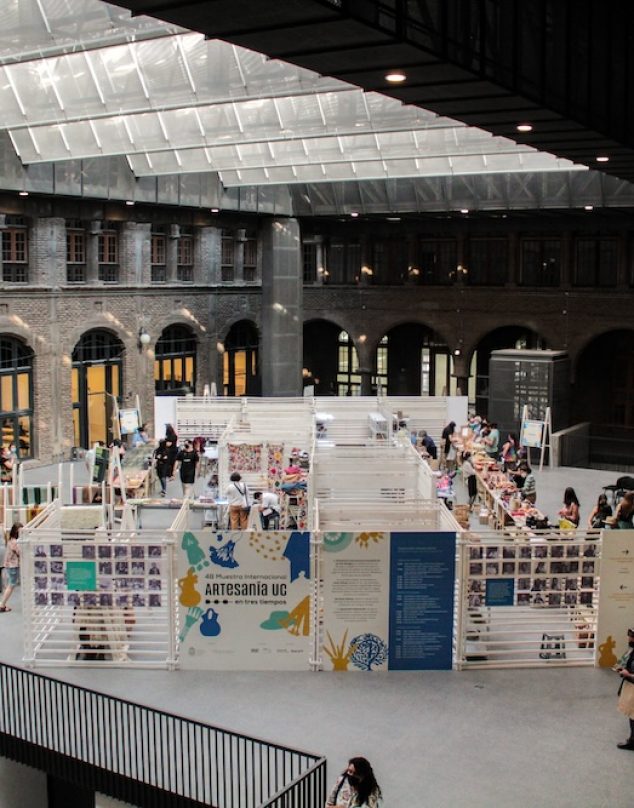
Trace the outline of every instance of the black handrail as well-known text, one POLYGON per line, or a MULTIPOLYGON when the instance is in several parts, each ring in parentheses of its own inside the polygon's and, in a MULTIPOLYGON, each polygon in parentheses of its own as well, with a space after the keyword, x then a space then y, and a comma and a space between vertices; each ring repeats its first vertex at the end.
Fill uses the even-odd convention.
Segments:
POLYGON ((168 713, 0 662, 0 691, 3 695, 3 709, 0 713, 0 754, 36 767, 74 783, 138 805, 231 808, 283 807, 312 808, 325 802, 325 759, 313 754, 168 713))

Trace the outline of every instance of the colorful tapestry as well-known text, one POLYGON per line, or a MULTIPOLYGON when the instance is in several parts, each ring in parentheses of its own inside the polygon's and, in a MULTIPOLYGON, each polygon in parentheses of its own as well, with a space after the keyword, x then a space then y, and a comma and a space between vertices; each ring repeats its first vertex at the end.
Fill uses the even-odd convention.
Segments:
POLYGON ((268 485, 271 490, 279 488, 280 484, 281 474, 283 466, 283 460, 284 444, 275 444, 269 443, 267 455, 267 473, 268 485))
POLYGON ((229 458, 229 468, 231 472, 259 472, 261 468, 262 444, 251 445, 247 444, 228 444, 229 458))

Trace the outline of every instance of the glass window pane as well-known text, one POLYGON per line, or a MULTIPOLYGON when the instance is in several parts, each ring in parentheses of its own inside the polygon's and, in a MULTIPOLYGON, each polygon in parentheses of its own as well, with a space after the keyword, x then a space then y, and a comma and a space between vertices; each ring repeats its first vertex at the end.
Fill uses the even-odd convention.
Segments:
POLYGON ((194 361, 193 357, 185 357, 185 382, 193 389, 195 385, 194 372, 194 361))
POLYGON ((28 416, 22 416, 18 418, 18 440, 17 444, 18 454, 19 457, 27 457, 32 454, 31 443, 31 418, 28 416))
POLYGON ((13 375, 3 375, 0 379, 0 407, 4 412, 8 412, 14 410, 13 399, 13 375))
POLYGON ((30 408, 29 374, 22 373, 17 376, 17 394, 18 398, 17 407, 18 410, 25 410, 30 408))
POLYGON ((183 377, 183 362, 181 358, 173 358, 173 378, 175 382, 177 382, 180 387, 182 385, 183 377))

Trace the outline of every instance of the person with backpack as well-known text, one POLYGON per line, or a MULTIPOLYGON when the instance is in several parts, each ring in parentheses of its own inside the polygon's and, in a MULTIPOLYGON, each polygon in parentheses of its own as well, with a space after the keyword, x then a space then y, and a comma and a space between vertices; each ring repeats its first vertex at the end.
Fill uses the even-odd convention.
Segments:
POLYGON ((230 477, 230 482, 225 490, 225 497, 227 501, 229 510, 230 530, 247 530, 248 519, 250 508, 248 487, 242 480, 242 476, 237 472, 233 472, 230 477))

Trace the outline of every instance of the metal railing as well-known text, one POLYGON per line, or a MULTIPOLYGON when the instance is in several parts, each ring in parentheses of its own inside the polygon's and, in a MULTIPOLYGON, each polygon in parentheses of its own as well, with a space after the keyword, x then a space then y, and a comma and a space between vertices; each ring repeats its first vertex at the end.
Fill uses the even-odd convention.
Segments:
POLYGON ((0 754, 77 784, 133 804, 159 806, 235 808, 313 808, 325 803, 326 760, 318 756, 157 710, 15 667, 0 663, 0 691, 3 695, 3 708, 0 712, 0 754))

